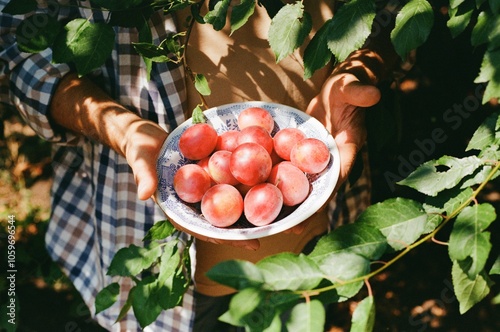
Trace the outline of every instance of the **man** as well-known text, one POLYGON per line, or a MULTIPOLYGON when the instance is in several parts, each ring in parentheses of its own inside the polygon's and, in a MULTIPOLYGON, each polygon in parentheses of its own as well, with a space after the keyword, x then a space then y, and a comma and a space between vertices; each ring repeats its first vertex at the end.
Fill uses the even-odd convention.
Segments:
MULTIPOLYGON (((52 194, 52 214, 46 238, 48 251, 69 276, 89 307, 93 309, 96 293, 112 281, 106 274, 111 260, 118 250, 131 244, 142 245, 142 238, 155 221, 164 219, 164 215, 150 198, 156 190, 155 162, 161 147, 169 132, 185 119, 184 114, 192 109, 197 96, 185 80, 183 67, 165 63, 154 64, 148 81, 143 60, 133 49, 131 42, 138 41, 138 32, 132 28, 115 28, 117 42, 111 57, 104 66, 80 79, 68 64, 53 64, 50 49, 34 55, 20 52, 16 44, 14 31, 22 18, 2 15, 0 19, 0 37, 5 47, 0 53, 0 58, 5 65, 1 75, 9 80, 9 89, 0 89, 2 101, 15 105, 26 120, 40 136, 54 143, 54 180, 52 194)), ((387 65, 378 49, 357 52, 346 62, 350 65, 322 69, 310 81, 302 81, 300 58, 301 50, 279 64, 275 64, 264 34, 271 21, 263 8, 256 8, 256 12, 242 30, 229 37, 226 31, 215 32, 207 25, 195 28, 187 52, 188 65, 195 71, 206 74, 213 93, 208 99, 210 106, 246 100, 263 100, 287 104, 306 111, 323 122, 335 137, 341 154, 341 182, 345 181, 357 154, 366 140, 362 113, 358 108, 374 105, 381 97, 374 85, 383 74, 387 65)), ((236 257, 254 261, 271 254, 287 250, 300 252, 308 242, 327 231, 330 226, 331 208, 350 205, 333 201, 328 209, 324 209, 290 232, 258 240, 221 242, 213 239, 199 238, 196 243, 197 259, 195 282, 197 293, 197 322, 194 326, 194 301, 192 287, 186 294, 181 307, 165 311, 145 331, 210 331, 218 328, 216 317, 206 307, 221 311, 232 291, 209 281, 202 273, 218 261, 236 257), (227 245, 232 246, 231 255, 225 255, 227 245)), ((133 286, 124 277, 120 282, 122 295, 115 305, 96 316, 98 323, 110 330, 131 331, 140 330, 131 310, 121 322, 114 323, 126 299, 126 291, 133 286)), ((150 27, 156 44, 177 29, 174 18, 159 11, 152 15, 150 27)), ((90 10, 87 2, 80 2, 80 8, 60 6, 60 17, 84 17, 96 21, 105 21, 105 13, 90 10)), ((316 28, 333 13, 327 2, 306 1, 306 9, 311 11, 316 28)), ((369 203, 368 182, 360 182, 359 192, 351 197, 360 211, 369 203)), ((178 22, 182 22, 184 13, 179 13, 178 22)), ((8 2, 0 0, 0 9, 8 2)))

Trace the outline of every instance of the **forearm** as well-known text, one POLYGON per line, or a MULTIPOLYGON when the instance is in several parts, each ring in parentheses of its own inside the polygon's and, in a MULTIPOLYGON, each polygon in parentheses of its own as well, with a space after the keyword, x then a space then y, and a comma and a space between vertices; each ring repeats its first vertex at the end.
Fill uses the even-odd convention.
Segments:
MULTIPOLYGON (((84 136, 92 140, 100 142, 110 147, 122 155, 126 157, 128 137, 133 131, 145 121, 135 113, 127 109, 113 100, 102 90, 89 80, 85 78, 79 78, 76 74, 70 73, 65 76, 60 82, 51 102, 50 109, 50 117, 55 124, 73 132, 84 136)), ((154 125, 151 122, 147 125, 154 125)), ((159 130, 163 131, 159 126, 159 130)))

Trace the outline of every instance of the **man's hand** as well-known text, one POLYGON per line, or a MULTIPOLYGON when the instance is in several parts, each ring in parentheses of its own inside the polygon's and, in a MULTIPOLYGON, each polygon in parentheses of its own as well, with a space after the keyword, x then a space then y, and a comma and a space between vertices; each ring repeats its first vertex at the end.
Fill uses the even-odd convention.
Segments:
POLYGON ((306 112, 323 123, 333 136, 338 146, 340 157, 340 177, 337 186, 337 188, 345 181, 355 161, 357 152, 361 149, 366 139, 366 132, 364 120, 364 112, 363 108, 375 105, 380 99, 380 91, 374 86, 370 84, 362 84, 353 74, 347 73, 341 73, 332 76, 326 81, 322 88, 320 93, 310 102, 306 112))

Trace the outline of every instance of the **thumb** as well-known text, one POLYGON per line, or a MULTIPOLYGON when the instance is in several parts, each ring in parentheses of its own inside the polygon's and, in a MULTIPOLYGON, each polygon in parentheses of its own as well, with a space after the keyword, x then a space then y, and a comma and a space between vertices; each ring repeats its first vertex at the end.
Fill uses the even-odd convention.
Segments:
POLYGON ((352 80, 345 85, 342 90, 345 100, 349 104, 360 107, 369 107, 375 105, 379 101, 381 97, 381 93, 379 89, 372 85, 362 83, 357 80, 352 80))
POLYGON ((145 200, 151 197, 155 192, 157 187, 158 181, 156 171, 157 170, 153 167, 157 164, 155 160, 149 160, 146 158, 141 158, 136 160, 132 166, 132 170, 133 170, 135 181, 138 187, 137 189, 138 199, 145 200))

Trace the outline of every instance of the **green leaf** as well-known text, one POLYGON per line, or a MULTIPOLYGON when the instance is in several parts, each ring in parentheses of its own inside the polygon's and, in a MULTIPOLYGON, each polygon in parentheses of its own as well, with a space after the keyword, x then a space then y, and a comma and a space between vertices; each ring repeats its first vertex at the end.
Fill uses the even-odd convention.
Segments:
POLYGON ((38 4, 36 0, 10 0, 5 6, 2 10, 2 13, 13 15, 17 15, 26 14, 36 10, 38 6, 38 4))
POLYGON ((161 240, 165 239, 173 234, 176 230, 176 228, 171 224, 169 220, 165 219, 166 220, 159 221, 154 224, 149 230, 146 235, 143 239, 143 241, 148 241, 161 240))
POLYGON ((329 49, 327 44, 328 36, 333 26, 333 20, 329 18, 323 25, 316 33, 311 40, 307 46, 304 52, 304 80, 308 79, 313 75, 315 71, 325 66, 331 59, 333 55, 329 49))
POLYGON ((281 332, 281 323, 280 314, 292 308, 297 302, 301 300, 301 296, 291 292, 267 292, 259 289, 251 288, 247 288, 235 294, 232 298, 229 305, 229 310, 218 319, 234 326, 245 326, 247 331, 264 332, 281 332))
POLYGON ((254 13, 255 5, 255 0, 241 0, 241 2, 232 9, 230 21, 231 30, 230 34, 232 34, 246 23, 251 15, 254 13))
POLYGON ((311 30, 312 26, 312 20, 309 14, 305 12, 302 2, 295 2, 297 3, 285 5, 273 18, 269 29, 268 38, 270 46, 275 55, 276 61, 277 63, 292 53, 296 49, 303 44, 305 39, 311 30))
POLYGON ((228 9, 231 1, 229 0, 219 0, 216 4, 213 10, 210 10, 204 17, 204 21, 207 23, 212 24, 214 30, 218 31, 224 28, 226 24, 226 18, 228 9))
POLYGON ((466 29, 470 22, 474 11, 475 7, 474 3, 469 1, 464 3, 460 6, 455 8, 450 8, 449 13, 450 17, 447 23, 448 28, 449 28, 453 38, 457 37, 461 33, 466 29))
POLYGON ((465 0, 449 0, 449 5, 451 9, 455 9, 460 5, 463 3, 464 3, 465 0))
POLYGON ((95 302, 95 315, 110 307, 115 303, 118 297, 120 290, 120 285, 116 282, 112 283, 104 288, 96 295, 95 302))
POLYGON ((144 328, 155 321, 163 309, 160 304, 160 293, 158 291, 158 284, 156 279, 152 276, 139 281, 128 296, 132 296, 132 306, 134 314, 142 328, 144 328))
POLYGON ((326 279, 332 282, 336 287, 336 301, 344 301, 356 295, 363 286, 363 281, 361 280, 357 282, 349 282, 350 280, 367 275, 370 271, 370 261, 364 257, 351 252, 343 252, 339 253, 332 253, 329 255, 325 255, 315 259, 322 272, 324 273, 326 279))
POLYGON ((363 45, 370 34, 375 14, 375 3, 371 0, 352 0, 343 5, 334 16, 332 25, 328 39, 328 47, 339 62, 345 60, 349 54, 358 49, 363 45))
POLYGON ((145 43, 139 42, 132 44, 136 51, 142 56, 147 59, 149 59, 154 62, 165 62, 172 61, 168 55, 168 51, 158 46, 151 43, 145 43))
POLYGON ((453 213, 464 203, 472 197, 474 191, 469 186, 464 189, 456 188, 440 192, 436 197, 427 196, 423 207, 427 214, 429 214, 425 233, 430 233, 439 225, 442 220, 441 214, 444 213, 449 216, 453 213))
POLYGON ((453 261, 452 272, 452 278, 455 294, 459 302, 459 310, 462 315, 483 299, 489 294, 492 283, 488 276, 483 272, 477 275, 475 279, 470 279, 468 275, 464 271, 458 261, 453 261))
POLYGON ((490 276, 491 275, 495 274, 500 275, 500 254, 498 254, 495 261, 492 266, 489 272, 490 276))
POLYGON ((249 287, 256 287, 261 285, 265 282, 262 274, 258 267, 249 261, 237 260, 228 260, 220 263, 211 268, 206 274, 208 278, 227 286, 231 287, 237 290, 240 290, 249 287))
POLYGON ((247 325, 247 322, 251 322, 251 319, 247 319, 253 315, 257 316, 261 316, 255 321, 262 322, 262 316, 269 313, 257 311, 257 309, 265 299, 265 292, 255 288, 247 288, 240 291, 233 296, 230 302, 228 311, 222 315, 219 319, 224 322, 228 323, 235 326, 243 326, 247 325))
POLYGON ((168 278, 174 275, 181 261, 181 257, 180 257, 177 245, 178 245, 179 240, 171 241, 167 242, 163 249, 163 252, 160 258, 158 280, 160 284, 166 282, 168 278))
POLYGON ((322 303, 317 300, 309 301, 297 304, 292 310, 289 318, 286 324, 288 331, 315 332, 315 331, 320 332, 324 331, 325 317, 325 310, 322 303))
POLYGON ((206 78, 203 74, 196 74, 194 78, 194 85, 197 91, 202 95, 207 96, 211 94, 211 90, 209 86, 208 82, 206 78))
POLYGON ((342 225, 320 239, 314 249, 308 256, 316 262, 321 261, 323 258, 336 253, 355 253, 369 260, 375 260, 381 257, 384 253, 387 247, 387 242, 385 236, 376 228, 370 225, 356 222, 356 223, 342 225))
POLYGON ((484 164, 478 157, 473 156, 462 158, 457 158, 448 156, 444 156, 436 160, 428 161, 421 165, 406 178, 397 183, 403 185, 413 188, 424 194, 431 196, 435 196, 443 190, 452 188, 459 184, 462 179, 473 172, 484 164))
POLYGON ((271 290, 307 290, 312 289, 319 284, 323 278, 323 274, 313 261, 308 257, 302 254, 298 255, 290 253, 280 253, 263 259, 255 264, 260 270, 264 278, 266 286, 270 286, 271 290))
POLYGON ((30 53, 37 53, 42 51, 49 47, 51 47, 60 31, 61 27, 56 18, 47 14, 37 13, 25 18, 19 25, 16 30, 16 38, 19 50, 30 53))
POLYGON ((76 19, 69 22, 65 27, 64 32, 56 39, 53 50, 54 54, 53 59, 55 63, 73 62, 77 69, 78 74, 82 76, 103 65, 106 60, 110 55, 115 43, 115 34, 112 27, 104 23, 92 23, 84 19, 76 19))
POLYGON ((490 146, 498 142, 497 133, 498 128, 499 130, 500 118, 500 113, 497 112, 490 115, 481 123, 474 133, 467 146, 466 151, 475 150, 481 151, 490 146))
POLYGON ((394 29, 391 32, 391 39, 397 53, 402 59, 405 59, 410 51, 417 48, 424 43, 427 39, 432 27, 434 19, 434 14, 431 5, 425 0, 412 0, 405 4, 397 16, 394 29))
POLYGON ((471 45, 476 46, 487 43, 489 40, 489 36, 494 27, 495 22, 495 18, 490 11, 483 11, 478 14, 477 20, 473 28, 471 35, 471 45))
POLYGON ((470 279, 474 279, 484 268, 491 249, 490 237, 490 233, 485 231, 488 226, 496 219, 496 214, 494 208, 489 204, 478 204, 464 208, 457 217, 450 235, 448 250, 451 260, 462 261, 469 257, 472 258, 472 264, 467 272, 470 279))
POLYGON ((497 1, 493 0, 489 0, 489 6, 494 14, 496 15, 500 14, 500 3, 497 1))
POLYGON ((189 268, 190 262, 188 245, 184 249, 186 250, 179 250, 179 240, 174 240, 166 243, 160 260, 158 277, 157 277, 159 297, 160 298, 159 302, 163 309, 169 309, 179 305, 182 301, 184 295, 189 285, 190 281, 187 276, 190 276, 189 268), (183 257, 184 254, 188 257, 183 257))
POLYGON ((488 49, 484 54, 479 74, 474 81, 476 83, 488 83, 483 96, 482 102, 485 103, 493 99, 500 98, 500 70, 498 70, 498 66, 500 63, 500 49, 496 49, 494 50, 488 49))
POLYGON ((115 323, 120 321, 127 316, 127 314, 132 306, 132 298, 131 293, 132 295, 135 288, 135 286, 130 289, 129 294, 126 301, 124 305, 121 309, 115 322, 115 323))
POLYGON ((206 121, 206 119, 200 106, 201 105, 197 105, 193 111, 192 114, 192 122, 193 124, 200 123, 205 123, 206 121))
POLYGON ((354 311, 352 317, 352 322, 350 332, 368 332, 373 331, 374 326, 375 322, 375 307, 374 300, 373 296, 369 296, 359 302, 354 311))
POLYGON ((425 228, 427 221, 427 214, 425 213, 421 204, 415 201, 398 197, 389 199, 385 201, 375 204, 367 208, 359 217, 357 222, 369 225, 376 228, 386 237, 389 244, 394 250, 400 250, 405 248, 419 238, 425 232, 425 228))
POLYGON ((143 270, 149 268, 160 256, 162 252, 161 247, 154 241, 149 247, 139 247, 133 244, 128 247, 118 250, 110 264, 107 275, 114 276, 134 276, 138 274, 143 270))

